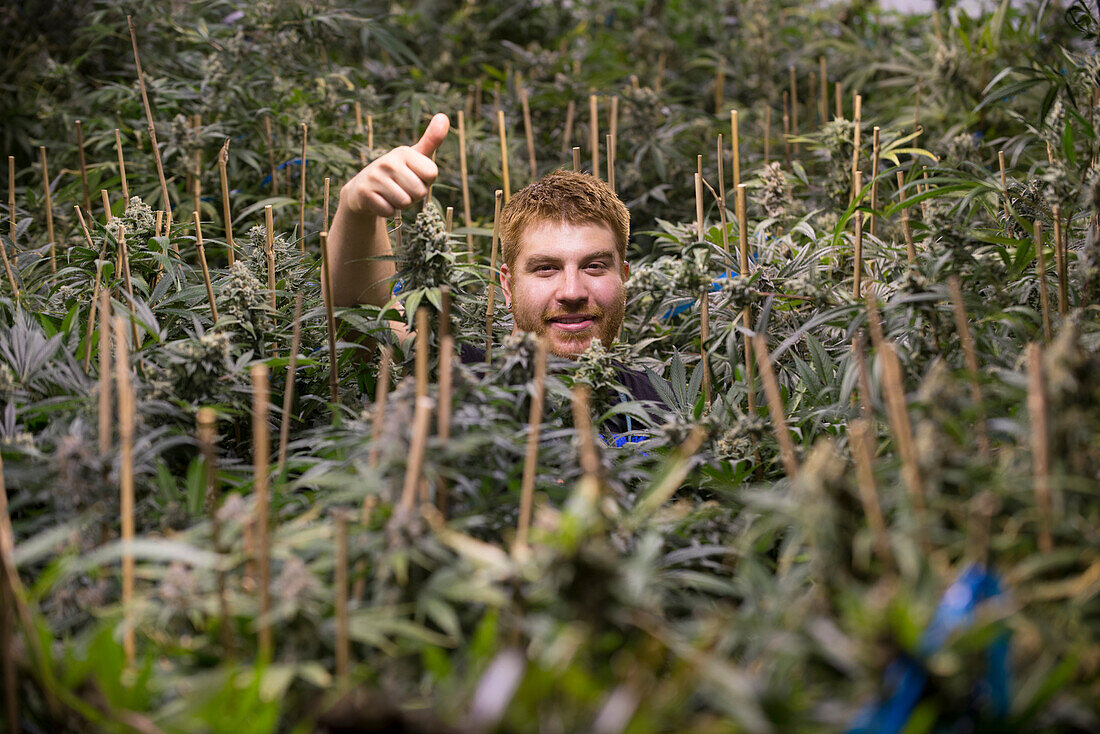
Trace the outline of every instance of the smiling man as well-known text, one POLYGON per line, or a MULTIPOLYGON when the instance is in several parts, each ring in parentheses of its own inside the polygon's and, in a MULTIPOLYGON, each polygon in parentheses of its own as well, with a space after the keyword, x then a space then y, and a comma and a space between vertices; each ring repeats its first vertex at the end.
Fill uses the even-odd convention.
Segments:
MULTIPOLYGON (((514 315, 514 329, 548 336, 552 353, 572 359, 586 350, 595 337, 607 346, 616 341, 625 312, 625 283, 630 271, 625 259, 630 213, 609 185, 590 175, 561 170, 550 174, 514 194, 501 212, 501 242, 504 262, 499 272, 506 304, 514 315)), ((374 258, 392 253, 385 218, 423 198, 439 172, 431 156, 448 134, 449 122, 445 114, 436 114, 418 143, 393 149, 367 166, 342 188, 338 207, 329 235, 334 303, 340 305, 367 303, 382 306, 389 300, 395 263, 374 258)), ((637 399, 661 402, 644 373, 623 368, 619 372, 620 381, 637 399)), ((479 361, 485 355, 477 348, 465 348, 461 357, 466 361, 479 361)))

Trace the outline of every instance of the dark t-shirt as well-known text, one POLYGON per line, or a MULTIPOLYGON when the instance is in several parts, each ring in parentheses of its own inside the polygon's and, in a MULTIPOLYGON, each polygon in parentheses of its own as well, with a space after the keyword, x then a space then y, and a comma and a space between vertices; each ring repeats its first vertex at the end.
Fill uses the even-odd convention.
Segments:
MULTIPOLYGON (((630 369, 622 365, 617 365, 617 375, 619 383, 629 392, 633 400, 643 401, 648 404, 650 415, 656 415, 668 410, 663 401, 644 372, 630 369)), ((471 364, 485 361, 485 351, 478 347, 463 343, 460 350, 460 357, 463 363, 471 364)), ((634 428, 626 415, 616 415, 604 425, 615 433, 626 433, 634 428)))

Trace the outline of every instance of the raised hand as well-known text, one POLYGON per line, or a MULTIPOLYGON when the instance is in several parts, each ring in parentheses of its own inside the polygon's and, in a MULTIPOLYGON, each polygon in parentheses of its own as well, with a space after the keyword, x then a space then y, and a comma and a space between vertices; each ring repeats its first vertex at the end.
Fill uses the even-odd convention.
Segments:
POLYGON ((411 146, 400 146, 388 152, 371 163, 363 169, 342 188, 340 206, 353 215, 372 215, 382 217, 392 216, 396 210, 405 208, 426 196, 429 187, 438 176, 438 169, 431 157, 446 137, 449 130, 449 120, 446 114, 438 113, 432 118, 419 141, 411 146))

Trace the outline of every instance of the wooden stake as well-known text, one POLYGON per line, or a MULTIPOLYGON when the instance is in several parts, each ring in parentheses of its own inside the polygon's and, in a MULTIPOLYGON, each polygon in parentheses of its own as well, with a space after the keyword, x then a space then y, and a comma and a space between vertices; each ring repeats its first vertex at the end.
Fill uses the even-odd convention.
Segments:
POLYGON ((300 123, 302 131, 300 177, 300 195, 299 226, 298 231, 300 248, 301 252, 305 253, 305 239, 304 220, 305 204, 307 161, 307 149, 308 127, 307 123, 300 123))
POLYGON ((766 164, 770 163, 770 137, 772 122, 771 120, 772 112, 770 105, 766 105, 764 109, 765 114, 764 133, 764 163, 766 164))
POLYGON ((576 111, 576 105, 575 100, 570 100, 567 105, 565 122, 563 130, 562 141, 562 152, 568 154, 572 147, 573 130, 576 111))
POLYGON ((129 318, 133 347, 135 351, 141 346, 134 313, 135 299, 130 272, 128 249, 126 243, 124 226, 120 223, 118 227, 118 238, 119 256, 124 284, 130 303, 131 314, 129 318))
POLYGON ((253 457, 254 484, 253 489, 256 498, 253 522, 257 534, 256 549, 260 580, 259 584, 260 610, 258 624, 259 658, 268 661, 272 660, 273 642, 271 625, 269 620, 270 602, 269 475, 269 447, 270 439, 268 423, 269 405, 269 374, 267 364, 260 362, 251 367, 252 397, 253 457))
POLYGON ((592 175, 598 179, 599 177, 599 130, 598 107, 598 96, 590 93, 589 98, 590 128, 590 133, 589 140, 591 152, 592 170, 592 175))
POLYGON ((871 196, 870 205, 872 210, 869 216, 870 220, 870 233, 872 237, 876 237, 876 231, 877 217, 876 213, 878 204, 878 188, 879 158, 881 150, 880 143, 880 126, 873 126, 873 139, 871 169, 871 196))
POLYGON ((276 287, 275 270, 273 224, 273 211, 271 205, 265 205, 264 209, 265 221, 265 227, 267 266, 267 276, 269 293, 270 305, 273 311, 277 311, 276 296, 275 285, 276 287))
POLYGON ((489 277, 488 300, 486 312, 486 338, 485 357, 486 363, 491 363, 493 339, 493 327, 495 300, 495 293, 497 274, 497 263, 501 223, 500 218, 503 192, 498 189, 495 193, 494 220, 492 239, 489 277))
MULTIPOLYGON (((150 141, 163 199, 164 209, 168 214, 166 218, 168 231, 171 229, 171 205, 157 139, 153 117, 148 97, 139 55, 135 29, 132 17, 128 15, 127 20, 133 48, 136 70, 145 113, 150 141)), ((90 210, 90 206, 86 205, 86 209, 90 210)))
POLYGON ((609 132, 613 139, 617 140, 619 109, 619 97, 616 95, 612 95, 610 99, 609 132))
MULTIPOLYGON (((452 368, 454 352, 454 340, 450 333, 451 292, 449 287, 443 285, 441 292, 443 308, 439 316, 439 344, 438 373, 439 397, 436 432, 442 444, 449 441, 451 430, 452 394, 452 368)), ((436 508, 446 517, 449 502, 446 482, 441 480, 436 489, 436 508)))
POLYGON ((716 153, 718 168, 719 194, 719 211, 722 242, 723 247, 726 253, 730 253, 729 244, 728 224, 726 213, 726 192, 724 182, 724 155, 722 133, 717 134, 716 153))
MULTIPOLYGON (((90 191, 88 182, 86 161, 84 149, 84 144, 82 124, 82 120, 75 120, 74 124, 76 129, 77 139, 77 149, 82 185, 84 209, 91 214, 91 206, 90 191)), ((14 158, 9 156, 9 161, 13 162, 14 158)))
POLYGON ((794 445, 787 427, 785 411, 778 384, 765 338, 760 334, 753 336, 753 348, 767 397, 774 433, 780 448, 780 455, 788 479, 793 480, 797 478, 800 468, 796 457, 794 445))
POLYGON ((902 474, 908 488, 922 543, 926 548, 928 543, 927 532, 926 504, 924 500, 924 488, 917 461, 902 379, 901 369, 893 343, 883 343, 879 349, 879 353, 883 367, 883 391, 890 425, 902 464, 902 474))
MULTIPOLYGON (((460 168, 463 204, 464 222, 466 228, 472 228, 473 224, 471 209, 468 175, 468 167, 466 146, 465 115, 463 111, 458 111, 458 125, 460 168)), ((473 235, 467 232, 466 239, 468 261, 472 262, 474 257, 473 246, 473 235)))
MULTIPOLYGON (((193 183, 193 207, 194 211, 199 212, 201 208, 201 174, 202 170, 201 159, 201 148, 197 148, 194 152, 193 183)), ((195 115, 192 119, 192 126, 197 138, 198 131, 201 126, 201 115, 195 115)))
POLYGON ((854 239, 853 285, 853 297, 858 301, 862 296, 862 275, 863 253, 863 225, 862 227, 863 213, 860 211, 856 211, 853 216, 855 230, 854 239))
POLYGON ((1050 463, 1046 400, 1042 361, 1042 347, 1031 342, 1026 348, 1028 383, 1027 403, 1030 425, 1033 472, 1033 480, 1040 525, 1038 545, 1041 552, 1048 553, 1053 550, 1053 504, 1050 483, 1050 463))
POLYGON ((115 349, 118 396, 117 412, 119 431, 120 459, 119 479, 120 483, 120 503, 122 554, 122 603, 124 616, 123 647, 128 666, 134 665, 136 651, 133 609, 135 574, 134 556, 131 547, 134 537, 134 470, 133 465, 134 415, 134 398, 130 373, 129 352, 126 339, 121 336, 124 332, 124 321, 122 317, 114 317, 113 332, 119 335, 115 349))
POLYGON ((367 141, 368 149, 373 151, 374 145, 374 136, 373 115, 366 115, 367 141))
MULTIPOLYGON (((789 65, 788 69, 789 73, 790 99, 791 123, 791 133, 796 136, 799 135, 798 96, 796 70, 794 65, 789 65)), ((798 143, 794 143, 794 151, 797 155, 799 148, 798 143)))
MULTIPOLYGON (((380 440, 385 424, 385 415, 388 395, 392 361, 392 348, 387 344, 382 351, 382 358, 377 377, 374 405, 372 411, 371 448, 368 458, 368 468, 377 469, 380 453, 380 440)), ((364 504, 363 513, 363 522, 366 523, 367 511, 366 504, 364 504)))
POLYGON ((740 170, 739 138, 738 110, 730 110, 731 139, 732 158, 733 174, 733 184, 734 188, 738 187, 741 183, 740 170))
POLYGON ((47 154, 45 146, 40 146, 39 151, 43 182, 45 210, 45 216, 47 228, 47 236, 50 248, 50 263, 51 273, 57 273, 56 245, 50 184, 47 161, 47 154))
MULTIPOLYGON (((736 189, 735 213, 738 219, 739 233, 739 241, 740 277, 749 277, 749 263, 747 213, 747 193, 746 184, 739 184, 736 189)), ((743 336, 746 385, 747 409, 750 414, 755 413, 756 407, 755 377, 754 373, 752 340, 746 332, 743 336)), ((745 306, 740 315, 743 327, 747 330, 751 328, 751 309, 745 306)))
POLYGON ((1052 208, 1054 234, 1053 235, 1053 246, 1056 263, 1056 272, 1058 283, 1058 308, 1060 318, 1064 320, 1068 315, 1068 288, 1066 266, 1066 257, 1062 246, 1063 236, 1062 216, 1059 205, 1055 204, 1052 208))
POLYGON ((812 130, 816 128, 815 122, 816 108, 813 102, 815 91, 818 87, 817 82, 817 76, 816 72, 811 70, 809 73, 808 87, 809 91, 807 102, 807 125, 808 129, 812 130))
POLYGON ((338 355, 336 349, 336 326, 332 293, 331 263, 329 258, 328 237, 327 232, 322 232, 320 238, 324 283, 327 335, 330 363, 329 378, 330 400, 335 410, 339 403, 338 376, 338 355))
POLYGON ((445 230, 446 234, 451 235, 453 228, 453 218, 454 210, 453 206, 447 206, 445 213, 445 230))
POLYGON ((537 470, 538 451, 545 393, 546 366, 548 347, 548 339, 544 335, 539 341, 535 356, 534 387, 530 408, 525 457, 521 486, 521 494, 516 536, 513 548, 513 554, 522 554, 528 549, 528 536, 533 506, 533 496, 537 470))
MULTIPOLYGON (((323 184, 323 210, 322 231, 327 233, 329 228, 329 208, 330 186, 330 178, 325 176, 323 184)), ((430 195, 426 200, 430 202, 430 195)))
POLYGON ((584 475, 598 480, 600 473, 600 463, 598 450, 596 445, 590 412, 590 391, 585 385, 578 383, 571 388, 571 404, 574 426, 577 432, 579 462, 584 475))
POLYGON ((110 223, 114 217, 113 214, 108 192, 102 188, 100 192, 101 196, 101 201, 104 209, 105 217, 105 223, 110 223))
POLYGON ((899 203, 902 205, 901 210, 901 215, 902 227, 907 250, 908 261, 910 265, 916 260, 916 252, 911 230, 909 210, 904 205, 906 198, 904 190, 905 185, 903 172, 897 170, 896 175, 898 190, 899 203))
POLYGON ((425 457, 432 407, 432 399, 426 396, 416 397, 412 434, 402 493, 398 509, 403 513, 411 512, 414 505, 422 473, 422 464, 425 457))
POLYGON ((913 127, 915 132, 920 129, 920 114, 921 104, 922 82, 918 81, 915 96, 914 119, 913 127))
MULTIPOLYGON (((8 204, 9 226, 9 237, 13 250, 13 256, 17 252, 16 245, 15 187, 14 182, 14 156, 8 156, 8 204)), ((9 257, 7 253, 7 246, 0 243, 0 253, 3 257, 3 262, 13 297, 18 301, 20 296, 9 257)))
MULTIPOLYGON (((83 367, 86 374, 90 366, 91 346, 91 337, 96 315, 96 306, 99 301, 102 263, 105 258, 106 242, 104 242, 104 246, 97 259, 96 272, 93 283, 93 291, 90 303, 88 320, 85 333, 85 349, 83 367)), ((87 244, 89 249, 94 252, 94 244, 79 206, 74 206, 87 244)))
POLYGON ((428 397, 428 369, 430 344, 429 319, 429 314, 426 306, 422 306, 417 309, 415 317, 416 327, 415 379, 417 397, 428 397))
POLYGON ((537 180, 537 167, 534 138, 527 89, 521 87, 520 94, 524 122, 525 134, 528 151, 530 170, 530 179, 532 182, 537 180))
POLYGON ((1046 265, 1042 234, 1042 224, 1037 219, 1034 223, 1034 243, 1036 251, 1036 265, 1039 288, 1044 343, 1050 343, 1052 332, 1049 303, 1048 288, 1046 280, 1046 265))
POLYGON ((233 267, 235 260, 235 244, 232 232, 232 221, 227 172, 230 138, 227 137, 219 153, 218 160, 222 205, 224 229, 227 248, 228 266, 233 267))
POLYGON ((266 144, 268 155, 271 180, 271 192, 272 196, 278 195, 278 175, 274 147, 274 141, 272 133, 271 120, 269 115, 265 115, 264 120, 266 144))
MULTIPOLYGON (((360 136, 364 135, 363 119, 362 114, 362 107, 360 101, 356 100, 354 103, 354 108, 356 132, 360 136)), ((366 167, 367 163, 366 152, 360 149, 359 154, 359 158, 360 168, 366 167)))
POLYGON ((783 97, 783 128, 785 155, 785 167, 787 171, 791 170, 791 140, 790 142, 791 133, 789 109, 789 93, 784 90, 783 97))
POLYGON ((865 418, 851 421, 849 427, 849 434, 851 441, 851 451, 856 467, 857 481, 862 507, 874 540, 874 550, 883 564, 891 564, 891 555, 888 537, 875 482, 873 469, 874 451, 870 421, 865 418))
MULTIPOLYGON (((709 289, 699 294, 700 306, 700 353, 703 372, 702 383, 706 410, 710 407, 712 400, 712 393, 707 346, 707 342, 709 338, 709 289)), ((702 178, 698 172, 694 174, 696 207, 697 240, 702 243, 704 239, 703 191, 702 178)))
POLYGON ((827 65, 825 56, 819 56, 819 81, 820 85, 819 108, 819 116, 823 126, 828 120, 828 88, 827 65))
POLYGON ((859 196, 861 188, 861 181, 857 180, 858 176, 860 160, 861 132, 861 95, 856 94, 854 100, 853 153, 851 168, 851 194, 850 201, 854 201, 859 196))
POLYGON ((111 451, 114 420, 112 385, 111 351, 112 345, 112 321, 109 292, 104 288, 99 295, 99 329, 98 362, 99 369, 98 382, 98 446, 100 455, 104 457, 111 451))
POLYGON ((725 76, 724 69, 722 65, 723 61, 720 59, 716 67, 715 72, 714 107, 716 114, 720 114, 724 103, 724 96, 725 76))
MULTIPOLYGON (((205 509, 211 520, 211 540, 215 553, 226 554, 221 532, 221 522, 218 517, 217 510, 220 498, 218 489, 215 445, 216 441, 216 413, 212 408, 204 407, 197 412, 198 440, 200 448, 204 457, 206 486, 205 509)), ((224 657, 231 654, 231 636, 229 603, 226 585, 226 571, 220 568, 217 573, 218 579, 219 621, 219 635, 224 657)))
POLYGON ((963 350, 965 363, 969 376, 971 398, 977 412, 977 418, 973 424, 980 454, 987 459, 990 455, 990 445, 986 427, 986 419, 982 393, 979 381, 979 367, 960 282, 957 276, 953 275, 948 278, 948 286, 951 297, 956 327, 963 350))
POLYGON ((304 297, 302 293, 298 293, 295 300, 295 307, 293 319, 292 338, 284 391, 276 474, 282 475, 286 462, 288 448, 289 432, 294 393, 298 354, 301 343, 301 318, 304 297))
POLYGON ((193 213, 196 235, 196 247, 211 311, 212 319, 212 323, 216 324, 218 320, 218 314, 213 291, 207 263, 201 229, 201 224, 198 210, 193 213))
POLYGON ((614 192, 615 189, 615 140, 612 134, 607 134, 606 139, 607 178, 609 185, 614 192))
POLYGON ((998 159, 1001 185, 1003 200, 1003 208, 1004 216, 1007 222, 1010 216, 1009 207, 1009 197, 1007 187, 1007 180, 1004 150, 998 151, 998 159))
POLYGON ((497 110, 497 114, 498 134, 500 143, 502 172, 502 189, 505 203, 510 199, 510 192, 509 159, 504 116, 503 110, 497 110))
POLYGON ((872 388, 864 350, 865 344, 865 336, 861 329, 852 340, 852 353, 857 369, 857 380, 860 396, 861 413, 863 418, 868 421, 872 420, 874 413, 872 401, 872 388))
POLYGON ((572 147, 573 171, 575 172, 580 172, 580 147, 572 147))

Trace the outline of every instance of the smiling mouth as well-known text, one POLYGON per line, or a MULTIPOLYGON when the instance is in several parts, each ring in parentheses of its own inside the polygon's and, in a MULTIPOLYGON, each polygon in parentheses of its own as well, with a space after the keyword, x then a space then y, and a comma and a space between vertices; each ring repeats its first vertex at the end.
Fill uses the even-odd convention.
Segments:
POLYGON ((588 314, 572 314, 559 316, 549 319, 549 323, 557 328, 567 332, 577 332, 584 331, 595 324, 595 317, 588 314))

